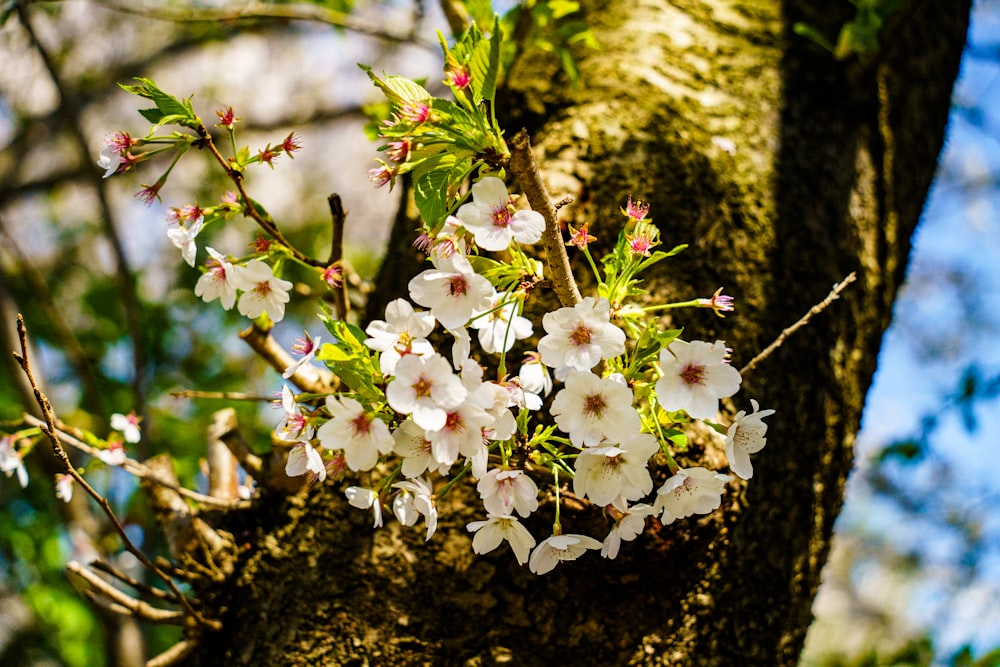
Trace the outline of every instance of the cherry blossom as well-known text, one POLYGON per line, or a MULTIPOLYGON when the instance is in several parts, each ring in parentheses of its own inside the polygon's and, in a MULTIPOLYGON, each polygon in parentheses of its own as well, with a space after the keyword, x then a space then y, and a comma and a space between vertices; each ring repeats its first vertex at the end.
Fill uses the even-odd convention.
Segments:
POLYGON ((718 411, 719 399, 731 396, 738 391, 741 380, 740 373, 727 362, 727 350, 722 340, 711 344, 704 341, 687 342, 675 339, 667 348, 660 351, 659 360, 663 376, 656 382, 655 391, 660 405, 667 411, 685 410, 694 419, 712 419, 718 411))
POLYGON ((291 282, 275 277, 271 267, 266 263, 257 259, 251 259, 245 267, 236 266, 233 281, 237 288, 244 292, 238 303, 238 309, 241 314, 250 318, 256 318, 266 313, 272 321, 277 322, 284 318, 285 305, 290 299, 288 292, 292 286, 291 282))
POLYGON ((512 515, 516 512, 522 517, 527 517, 538 508, 538 488, 534 481, 522 470, 500 468, 491 470, 481 478, 477 485, 477 490, 481 495, 485 509, 491 515, 503 516, 512 515))
POLYGON ((95 456, 107 465, 116 466, 120 466, 128 459, 122 442, 117 440, 109 440, 107 449, 99 450, 95 451, 95 456))
POLYGON ((406 419, 393 433, 394 444, 393 452, 402 458, 401 473, 408 478, 418 477, 429 470, 435 470, 443 475, 451 466, 439 464, 432 455, 431 441, 427 439, 425 430, 418 425, 411 419, 406 419))
POLYGON ((621 541, 632 541, 644 530, 646 517, 654 513, 654 508, 647 504, 636 504, 620 515, 603 543, 601 552, 602 558, 615 559, 619 553, 621 541))
POLYGON ((522 244, 533 244, 539 241, 546 224, 541 214, 532 210, 514 210, 508 190, 501 179, 494 177, 486 177, 471 187, 473 201, 465 204, 458 209, 456 216, 473 234, 477 245, 486 251, 498 251, 506 249, 512 240, 522 244))
POLYGON ((732 479, 730 476, 715 472, 702 467, 693 467, 679 470, 658 490, 654 506, 655 514, 661 514, 660 520, 666 526, 678 519, 685 518, 694 514, 708 514, 720 506, 725 484, 732 479))
POLYGON ((485 446, 483 440, 483 429, 490 427, 496 419, 482 408, 470 401, 465 401, 457 407, 447 412, 445 422, 440 429, 427 430, 427 437, 431 442, 433 458, 440 464, 449 466, 455 462, 459 454, 471 458, 477 455, 485 446))
POLYGON ((196 205, 188 205, 180 208, 173 208, 168 215, 168 221, 171 225, 167 232, 168 239, 181 251, 182 257, 189 266, 194 267, 197 248, 195 241, 203 226, 204 220, 203 211, 196 205))
POLYGON ((726 438, 726 453, 730 468, 736 475, 743 479, 751 479, 753 475, 753 469, 749 456, 760 451, 766 445, 766 437, 767 425, 761 420, 765 417, 772 415, 775 411, 771 409, 761 411, 756 400, 750 399, 754 411, 748 415, 745 410, 738 412, 728 430, 726 438))
POLYGON ((641 427, 640 417, 632 405, 633 397, 631 389, 611 378, 601 378, 589 372, 573 371, 566 380, 564 388, 557 393, 552 403, 550 410, 561 430, 568 433, 574 446, 579 447, 598 445, 607 438, 622 438, 631 433, 638 433, 641 427))
POLYGON ((601 542, 587 536, 575 534, 551 535, 536 546, 530 557, 529 568, 532 572, 538 575, 544 574, 555 568, 560 562, 575 560, 588 550, 601 548, 601 542))
POLYGON ((72 476, 68 474, 57 474, 55 477, 55 488, 57 498, 67 503, 70 502, 73 494, 73 486, 74 480, 72 476))
POLYGON ((18 453, 14 451, 14 437, 4 435, 0 440, 0 469, 8 478, 15 473, 22 488, 27 486, 28 480, 28 474, 23 462, 22 456, 18 453))
POLYGON ((492 300, 491 309, 488 313, 475 318, 471 324, 471 328, 478 330, 478 339, 483 350, 490 354, 499 354, 509 351, 513 346, 515 341, 530 337, 533 333, 533 328, 530 320, 514 313, 518 303, 514 301, 505 302, 508 293, 495 293, 492 300))
POLYGON ((382 509, 378 494, 372 490, 356 486, 350 486, 344 491, 350 505, 359 509, 372 509, 374 518, 373 527, 377 528, 383 526, 382 513, 382 509))
POLYGON ((435 319, 429 311, 416 311, 410 303, 404 299, 397 299, 390 302, 385 309, 385 320, 373 320, 365 330, 370 337, 364 341, 369 348, 380 352, 380 368, 384 375, 392 375, 399 360, 405 354, 415 354, 425 358, 434 354, 434 349, 425 337, 434 329, 435 319))
POLYGON ((467 397, 468 391, 459 378, 454 375, 447 361, 438 354, 425 359, 415 355, 407 355, 402 358, 395 369, 396 375, 386 388, 386 399, 390 407, 399 412, 411 415, 414 421, 424 429, 435 431, 444 427, 449 411, 458 407, 467 397))
POLYGON ((393 503, 393 511, 398 520, 404 525, 411 526, 416 523, 418 515, 424 516, 427 530, 425 541, 429 540, 436 530, 438 513, 434 503, 432 486, 425 479, 418 478, 397 483, 392 486, 401 490, 393 503))
POLYGON ((489 514, 487 520, 470 522, 467 526, 468 532, 476 532, 473 541, 473 549, 476 554, 488 553, 498 547, 503 540, 507 540, 520 566, 528 560, 531 549, 535 546, 536 542, 527 529, 514 516, 489 514))
POLYGON ((306 418, 301 414, 291 390, 287 385, 283 385, 280 402, 280 407, 284 410, 284 415, 275 430, 275 434, 278 439, 287 442, 295 442, 299 440, 311 440, 313 436, 313 427, 308 425, 306 418))
POLYGON ((200 277, 195 286, 194 291, 196 296, 200 297, 207 303, 217 299, 225 310, 230 310, 236 302, 236 287, 233 281, 234 267, 226 258, 211 247, 205 247, 210 257, 206 262, 206 272, 200 277))
POLYGON ((122 433, 125 441, 129 443, 138 443, 141 439, 141 433, 139 423, 142 420, 133 412, 126 415, 119 413, 111 414, 110 423, 111 428, 122 433))
POLYGON ((284 472, 290 477, 300 476, 308 473, 311 481, 324 481, 328 475, 321 454, 307 442, 297 442, 289 451, 284 472))
POLYGON ((576 460, 576 473, 573 480, 574 493, 579 496, 586 496, 599 506, 614 505, 620 512, 625 510, 627 501, 638 500, 651 492, 653 485, 647 466, 648 459, 659 450, 659 443, 653 435, 646 433, 634 433, 623 437, 617 445, 605 445, 583 450, 576 460))
POLYGON ((464 327, 475 312, 482 312, 489 309, 494 289, 486 278, 475 273, 468 259, 462 254, 457 253, 445 258, 435 259, 436 268, 425 270, 409 281, 408 286, 411 299, 418 304, 430 308, 436 319, 446 328, 453 329, 464 327))
POLYGON ((387 425, 381 420, 366 411, 364 407, 355 399, 347 397, 326 396, 326 406, 332 417, 317 429, 317 437, 324 448, 329 449, 343 450, 347 465, 351 470, 358 471, 369 470, 375 466, 380 454, 386 454, 392 451, 394 442, 387 425))
POLYGON ((614 357, 624 353, 625 333, 618 327, 610 323, 610 305, 607 299, 587 297, 573 307, 562 308, 544 315, 542 322, 547 334, 539 341, 538 348, 543 363, 552 368, 568 366, 581 371, 588 371, 603 359, 614 357))
POLYGON ((320 348, 321 340, 321 336, 317 336, 314 340, 306 330, 303 337, 296 340, 292 347, 293 352, 302 356, 286 368, 281 377, 286 379, 291 378, 302 366, 307 364, 313 359, 320 348))

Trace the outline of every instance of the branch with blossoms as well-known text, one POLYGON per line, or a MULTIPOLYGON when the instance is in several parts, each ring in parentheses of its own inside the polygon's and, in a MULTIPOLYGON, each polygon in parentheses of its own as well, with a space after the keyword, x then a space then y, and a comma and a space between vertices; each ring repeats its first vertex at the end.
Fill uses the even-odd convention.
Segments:
MULTIPOLYGON (((718 509, 730 481, 753 477, 751 457, 765 446, 768 411, 755 402, 729 419, 720 412, 720 401, 738 393, 742 380, 723 341, 682 340, 682 329, 664 329, 660 317, 664 309, 707 308, 721 316, 733 311, 733 298, 722 294, 650 306, 643 274, 687 248, 663 249, 647 204, 629 199, 622 208, 621 227, 612 251, 597 257, 590 246, 595 239, 584 226, 564 238, 558 222, 559 208, 544 189, 525 132, 507 141, 495 115, 502 38, 498 22, 485 34, 474 23, 452 45, 441 39, 448 99, 438 98, 412 79, 364 70, 386 99, 385 115, 377 120, 383 159, 368 173, 377 187, 409 173, 422 223, 415 241, 430 264, 408 281, 407 297, 390 301, 381 320, 350 321, 342 276, 346 265, 337 241, 327 261, 310 258, 288 243, 275 219, 248 193, 247 180, 254 165, 272 167, 302 148, 296 134, 255 151, 237 144, 237 117, 230 107, 218 113, 224 139, 215 138, 187 100, 171 96, 147 78, 122 88, 154 104, 139 112, 152 126, 140 140, 123 131, 109 136, 98 162, 107 177, 136 169, 160 153, 172 155, 165 173, 139 194, 146 200, 157 199, 171 172, 192 149, 204 150, 236 187, 211 207, 189 204, 171 209, 167 235, 190 266, 199 265, 198 236, 210 225, 237 225, 239 213, 264 233, 249 256, 234 256, 206 246, 194 294, 252 320, 241 337, 289 383, 280 386, 281 418, 273 433, 274 455, 292 493, 301 482, 342 485, 348 504, 371 512, 376 528, 391 515, 407 527, 422 522, 427 541, 437 532, 439 502, 458 484, 474 484, 482 502, 482 519, 468 524, 474 551, 482 555, 507 543, 517 562, 540 575, 593 549, 612 559, 653 521, 664 525, 718 509), (306 336, 288 353, 269 334, 282 321, 294 285, 284 277, 291 262, 310 269, 314 280, 340 292, 336 310, 318 300, 323 336, 306 336), (730 474, 705 466, 681 467, 694 431, 711 433, 727 457, 730 474), (570 499, 607 517, 607 532, 596 536, 577 533, 563 523, 562 508, 570 499), (592 276, 593 292, 580 294, 566 250, 580 253, 592 276), (534 536, 521 521, 542 511, 552 513, 551 534, 534 536), (551 283, 560 305, 533 322, 526 314, 545 307, 539 292, 551 283), (510 192, 515 182, 525 197, 510 192)), ((232 429, 221 429, 217 436, 257 482, 278 490, 266 477, 268 468, 232 429)), ((0 465, 11 475, 26 449, 0 449, 0 465)), ((345 218, 331 199, 335 230, 345 218)))

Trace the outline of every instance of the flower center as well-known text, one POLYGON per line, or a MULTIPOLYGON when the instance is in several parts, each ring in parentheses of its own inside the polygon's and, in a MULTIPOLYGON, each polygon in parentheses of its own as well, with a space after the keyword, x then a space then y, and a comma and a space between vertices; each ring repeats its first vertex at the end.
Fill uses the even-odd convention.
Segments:
POLYGON ((366 435, 371 431, 371 422, 367 414, 362 413, 351 419, 351 424, 355 436, 366 435))
POLYGON ((458 434, 464 433, 466 429, 464 422, 458 412, 452 412, 447 414, 446 422, 444 428, 450 432, 458 434))
POLYGON ((691 385, 702 384, 705 376, 705 366, 690 364, 681 371, 680 376, 686 385, 691 385))
POLYGON ((508 227, 511 221, 511 215, 509 209, 505 206, 502 207, 491 209, 491 216, 494 226, 501 227, 508 227))
POLYGON ((272 290, 271 285, 269 281, 261 281, 256 284, 253 291, 266 299, 272 290))
POLYGON ((569 340, 572 345, 579 347, 590 344, 592 342, 594 331, 588 327, 582 324, 578 324, 569 337, 569 340))
POLYGON ((585 414, 599 418, 601 418, 608 404, 602 394, 594 394, 588 396, 584 399, 583 406, 585 414))
POLYGON ((449 296, 462 296, 466 294, 468 285, 465 277, 460 275, 449 279, 448 286, 449 296))
POLYGON ((425 398, 431 396, 432 383, 422 376, 412 385, 412 386, 417 398, 425 398))

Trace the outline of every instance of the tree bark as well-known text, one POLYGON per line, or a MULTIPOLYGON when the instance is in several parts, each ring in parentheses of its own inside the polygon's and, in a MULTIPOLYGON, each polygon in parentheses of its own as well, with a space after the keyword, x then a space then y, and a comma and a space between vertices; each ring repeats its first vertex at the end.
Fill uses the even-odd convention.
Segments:
MULTIPOLYGON (((585 221, 602 241, 617 235, 621 206, 628 195, 647 201, 667 247, 690 242, 691 248, 646 282, 653 301, 709 295, 720 285, 738 298, 738 311, 723 321, 702 310, 679 317, 687 339, 725 340, 740 367, 854 270, 859 279, 841 298, 747 377, 731 408, 747 409, 750 397, 776 410, 751 482, 730 482, 720 511, 667 526, 653 524, 613 562, 591 555, 536 578, 506 551, 475 558, 464 524, 483 517, 479 501, 469 493, 448 495, 437 536, 424 545, 422 531, 392 522, 373 532, 370 515, 346 506, 340 487, 328 484, 287 499, 268 499, 228 523, 243 549, 232 577, 197 592, 225 623, 224 631, 204 638, 193 664, 352 665, 795 665, 801 650, 852 458, 864 400, 944 134, 951 91, 967 29, 969 2, 904 1, 888 20, 876 55, 841 61, 791 30, 794 23, 805 22, 833 40, 854 11, 848 3, 752 0, 587 2, 587 18, 603 48, 582 58, 579 88, 561 81, 557 65, 539 53, 521 57, 506 98, 508 130, 529 127, 554 200, 568 194, 576 200, 560 214, 576 226, 585 221)), ((599 512, 563 510, 567 531, 603 535, 610 527, 599 512)), ((716 446, 700 442, 681 458, 720 469, 726 464, 716 446)), ((528 523, 534 535, 545 537, 551 504, 528 523)))

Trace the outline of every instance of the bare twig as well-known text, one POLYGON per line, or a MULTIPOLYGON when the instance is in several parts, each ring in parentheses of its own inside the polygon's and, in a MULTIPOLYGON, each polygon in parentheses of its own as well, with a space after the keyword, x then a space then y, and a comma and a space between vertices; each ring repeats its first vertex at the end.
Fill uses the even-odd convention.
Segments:
POLYGON ((94 3, 113 11, 159 20, 178 22, 221 22, 269 18, 298 20, 323 23, 393 43, 412 44, 428 49, 435 49, 435 43, 413 38, 409 33, 397 33, 389 32, 357 16, 327 8, 320 5, 304 2, 281 4, 254 1, 235 3, 231 6, 213 7, 172 6, 160 4, 155 6, 143 5, 132 2, 121 2, 114 0, 93 0, 94 3))
POLYGON ((231 401, 270 402, 274 400, 274 396, 257 395, 237 392, 202 391, 198 390, 178 390, 170 392, 171 397, 182 398, 217 399, 231 401))
POLYGON ((87 587, 83 591, 89 598, 100 603, 99 595, 107 601, 102 604, 114 612, 129 616, 133 616, 154 624, 185 625, 186 612, 159 609, 147 603, 132 597, 119 590, 94 573, 88 568, 75 561, 71 561, 65 566, 68 572, 84 580, 87 587))
POLYGON ((574 279, 557 217, 557 212, 542 182, 526 130, 521 129, 512 139, 510 143, 511 155, 509 165, 511 171, 521 186, 532 208, 543 216, 546 224, 542 239, 546 252, 546 259, 554 288, 561 304, 565 307, 571 307, 581 301, 581 296, 574 279))
POLYGON ((179 599, 187 614, 197 624, 216 630, 221 629, 221 623, 213 619, 206 619, 202 614, 192 607, 190 601, 181 593, 174 580, 153 563, 146 554, 136 547, 117 518, 108 500, 94 489, 83 477, 72 464, 62 444, 52 407, 46 395, 41 391, 32 371, 28 354, 27 332, 23 318, 19 313, 17 320, 17 326, 21 351, 15 358, 29 381, 36 401, 43 414, 45 424, 40 428, 50 441, 54 453, 63 465, 66 471, 100 506, 118 534, 125 549, 139 560, 143 565, 164 582, 179 599))
MULTIPOLYGON (((259 328, 255 323, 239 335, 257 354, 273 368, 282 374, 295 360, 274 340, 270 333, 259 328)), ((320 394, 332 392, 336 384, 336 378, 329 370, 310 365, 304 365, 299 367, 289 379, 303 391, 320 394)))
POLYGON ((252 452, 249 446, 235 427, 232 429, 219 435, 220 440, 224 443, 247 473, 252 477, 259 480, 261 479, 264 466, 262 459, 252 452))
POLYGON ((145 667, 172 667, 188 657, 198 646, 197 642, 191 639, 183 639, 153 658, 147 661, 145 667))
POLYGON ((237 473, 238 463, 237 459, 222 439, 222 436, 236 429, 236 412, 231 407, 214 412, 213 421, 208 430, 207 457, 209 487, 208 492, 210 496, 224 500, 239 500, 239 482, 237 473))
POLYGON ((96 560, 88 564, 90 568, 103 572, 112 576, 129 586, 137 590, 142 594, 169 602, 177 603, 178 601, 174 595, 161 589, 155 588, 128 575, 102 560, 96 560))
MULTIPOLYGON (((332 230, 331 252, 328 262, 329 267, 342 262, 343 256, 344 233, 346 216, 340 196, 332 193, 328 198, 328 203, 331 214, 332 230)), ((349 302, 347 298, 347 280, 341 279, 339 288, 333 288, 334 308, 339 319, 346 319, 349 312, 349 302)))
MULTIPOLYGON (((118 232, 107 196, 105 185, 96 168, 89 171, 90 183, 96 193, 105 235, 111 246, 115 258, 116 278, 122 297, 121 301, 125 321, 131 344, 133 372, 132 387, 135 412, 145 417, 145 397, 143 385, 146 367, 145 349, 142 340, 138 298, 136 294, 134 277, 128 263, 120 236, 118 232)), ((82 161, 90 162, 90 149, 80 121, 78 110, 68 88, 63 82, 52 57, 39 40, 29 19, 28 12, 22 3, 15 3, 17 15, 33 47, 42 60, 50 79, 58 91, 60 109, 82 161)))
MULTIPOLYGON (((225 501, 190 490, 162 479, 145 465, 139 461, 126 457, 124 461, 119 467, 139 478, 170 489, 196 502, 226 509, 238 509, 248 507, 249 503, 242 501, 225 501)), ((55 423, 55 430, 62 441, 76 449, 98 459, 100 450, 87 444, 80 439, 81 433, 76 429, 64 424, 57 419, 55 423)), ((22 418, 23 422, 43 429, 47 428, 46 422, 26 413, 22 418)))
POLYGON ((775 340, 741 369, 738 371, 742 376, 753 370, 757 364, 764 360, 779 348, 788 337, 807 324, 816 315, 820 313, 839 297, 840 293, 850 284, 856 280, 856 274, 852 272, 839 283, 834 286, 829 294, 821 301, 815 305, 801 318, 791 326, 783 330, 775 340))

